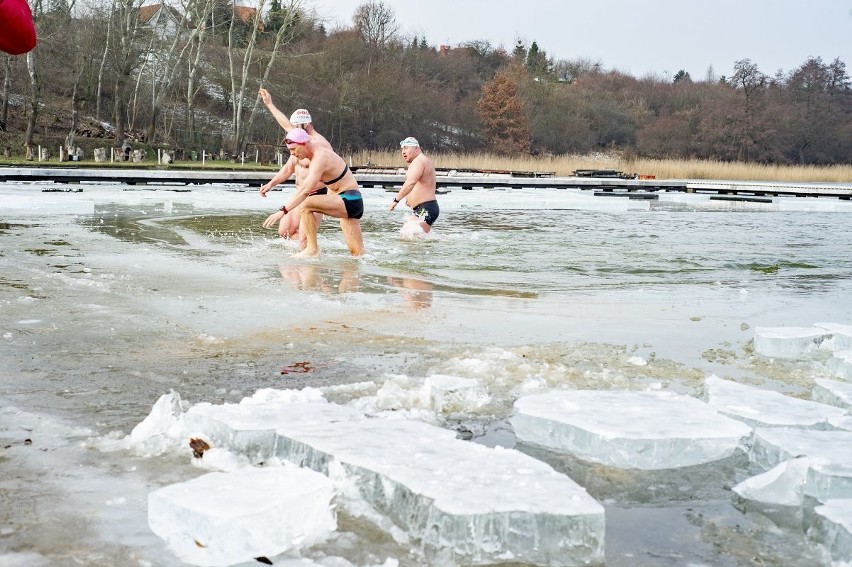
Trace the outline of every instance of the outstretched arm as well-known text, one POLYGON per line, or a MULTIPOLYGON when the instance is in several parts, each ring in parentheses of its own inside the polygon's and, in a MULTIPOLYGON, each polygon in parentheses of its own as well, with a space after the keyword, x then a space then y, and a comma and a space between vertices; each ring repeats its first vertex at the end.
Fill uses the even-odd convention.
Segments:
POLYGON ((281 127, 287 132, 295 128, 287 116, 283 113, 273 104, 271 95, 265 88, 259 88, 259 95, 265 105, 281 127))
POLYGON ((259 193, 262 197, 266 197, 267 193, 275 186, 289 179, 295 171, 296 164, 298 160, 296 157, 291 155, 289 159, 274 177, 267 183, 261 186, 259 193))

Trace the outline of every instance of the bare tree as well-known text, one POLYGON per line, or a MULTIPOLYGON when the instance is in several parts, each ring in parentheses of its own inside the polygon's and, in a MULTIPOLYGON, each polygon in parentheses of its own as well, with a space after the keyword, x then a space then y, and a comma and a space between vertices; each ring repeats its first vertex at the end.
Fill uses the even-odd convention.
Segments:
POLYGON ((372 0, 359 6, 354 13, 353 20, 356 28, 368 47, 368 59, 366 73, 369 77, 374 58, 380 49, 384 47, 386 43, 395 37, 398 29, 394 12, 392 8, 380 1, 376 2, 372 0))
POLYGON ((97 88, 95 98, 96 103, 95 116, 97 120, 101 120, 102 116, 101 111, 101 105, 103 85, 103 79, 112 38, 112 25, 113 23, 112 10, 107 18, 107 25, 106 38, 103 51, 101 57, 97 79, 97 88))
POLYGON ((764 73, 760 72, 758 66, 749 59, 745 59, 734 62, 734 75, 729 79, 729 83, 739 92, 743 94, 743 103, 740 121, 740 142, 739 159, 748 162, 751 158, 751 153, 756 141, 756 134, 754 130, 757 96, 765 88, 768 78, 764 73))
POLYGON ((30 89, 29 112, 25 137, 25 146, 27 159, 33 159, 33 140, 35 129, 36 121, 41 100, 41 86, 38 75, 35 58, 36 48, 27 53, 26 58, 28 74, 30 79, 30 89))
POLYGON ((276 32, 269 60, 258 83, 253 84, 251 89, 253 103, 248 119, 244 121, 243 116, 251 70, 254 61, 255 44, 262 24, 261 15, 262 11, 265 6, 265 0, 260 0, 257 10, 254 15, 250 37, 244 52, 242 64, 239 73, 235 72, 233 56, 235 51, 234 44, 234 22, 232 21, 229 33, 229 56, 233 101, 232 146, 234 154, 240 153, 243 147, 246 133, 251 131, 259 105, 259 100, 256 94, 256 89, 266 81, 276 59, 279 49, 291 41, 297 32, 295 22, 299 19, 301 0, 289 0, 286 6, 282 6, 279 16, 285 23, 279 27, 276 32))
MULTIPOLYGON (((210 0, 188 0, 179 14, 174 17, 176 25, 174 35, 170 40, 167 35, 168 26, 164 26, 159 35, 155 33, 156 43, 166 47, 155 50, 152 58, 153 64, 151 68, 152 94, 152 106, 147 134, 148 142, 155 142, 157 120, 159 113, 181 66, 185 55, 192 50, 199 35, 204 33, 206 26, 206 14, 212 7, 210 0), (187 14, 196 14, 202 16, 192 21, 188 20, 187 14), (196 5, 201 5, 200 11, 196 5)), ((169 10, 169 14, 176 14, 164 5, 161 10, 169 10)))
MULTIPOLYGON (((36 63, 36 55, 39 47, 37 47, 27 53, 26 58, 27 69, 30 82, 30 91, 27 126, 25 137, 25 141, 26 159, 33 159, 33 141, 37 117, 39 113, 42 91, 36 63)), ((37 21, 43 12, 43 8, 41 0, 36 0, 31 6, 31 10, 35 21, 37 21)))
POLYGON ((198 82, 204 48, 207 38, 208 27, 206 23, 213 13, 213 0, 198 0, 191 3, 192 13, 192 20, 201 24, 189 45, 189 52, 187 58, 187 79, 185 96, 187 119, 187 130, 194 139, 195 133, 195 102, 198 92, 198 82))
POLYGON ((139 15, 139 10, 142 0, 113 0, 111 15, 113 21, 111 39, 108 49, 111 59, 111 65, 115 87, 114 99, 115 143, 120 144, 124 141, 128 109, 127 105, 128 87, 134 72, 141 62, 142 50, 139 45, 140 28, 139 15))
POLYGON ((11 71, 12 55, 4 55, 4 72, 2 109, 0 111, 0 131, 6 131, 8 118, 9 99, 11 87, 11 71))

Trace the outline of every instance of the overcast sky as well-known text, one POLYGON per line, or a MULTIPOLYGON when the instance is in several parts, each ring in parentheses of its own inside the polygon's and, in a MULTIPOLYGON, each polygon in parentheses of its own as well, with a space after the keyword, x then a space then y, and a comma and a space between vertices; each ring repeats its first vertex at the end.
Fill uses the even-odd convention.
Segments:
MULTIPOLYGON (((619 70, 639 78, 650 74, 670 78, 682 68, 696 80, 704 80, 711 65, 717 77, 731 74, 735 61, 748 58, 764 73, 772 76, 780 69, 786 72, 797 68, 811 56, 821 57, 826 64, 839 57, 852 75, 852 0, 588 0, 581 2, 566 0, 381 0, 393 9, 401 34, 426 38, 430 46, 445 44, 455 46, 472 40, 487 40, 495 47, 502 46, 511 52, 517 38, 529 45, 534 41, 553 59, 585 58, 602 64, 603 68, 619 70)), ((306 6, 313 8, 331 24, 351 25, 353 12, 366 0, 304 0, 306 6)))

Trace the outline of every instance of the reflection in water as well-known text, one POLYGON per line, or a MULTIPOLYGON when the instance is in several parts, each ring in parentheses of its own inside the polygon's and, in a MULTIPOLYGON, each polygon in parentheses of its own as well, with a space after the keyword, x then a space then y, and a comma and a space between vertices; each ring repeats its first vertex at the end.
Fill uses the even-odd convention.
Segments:
POLYGON ((292 285, 294 289, 306 291, 318 291, 328 293, 352 293, 360 290, 360 281, 357 264, 353 263, 345 263, 339 271, 332 268, 322 267, 316 264, 283 264, 278 267, 283 279, 292 285))
POLYGON ((388 276, 387 280, 389 284, 393 285, 399 289, 405 303, 410 307, 414 309, 421 309, 431 307, 433 298, 433 285, 426 281, 410 277, 401 277, 397 278, 388 276))

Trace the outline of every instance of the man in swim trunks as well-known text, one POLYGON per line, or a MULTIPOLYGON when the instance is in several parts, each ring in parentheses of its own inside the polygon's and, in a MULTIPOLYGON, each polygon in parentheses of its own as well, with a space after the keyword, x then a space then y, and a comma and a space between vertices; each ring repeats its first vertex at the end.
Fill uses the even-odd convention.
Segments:
MULTIPOLYGON (((259 95, 265 105, 281 127, 287 132, 299 127, 306 131, 315 145, 324 145, 331 149, 330 143, 314 129, 310 113, 305 109, 296 109, 289 118, 276 107, 268 90, 260 88, 259 95)), ((279 221, 279 234, 283 237, 291 237, 298 233, 300 237, 300 249, 304 249, 306 245, 304 233, 299 231, 301 214, 301 210, 297 210, 285 215, 281 210, 269 216, 263 224, 264 228, 269 228, 279 221)), ((261 187, 260 192, 263 197, 276 184, 286 181, 292 173, 291 172, 284 176, 291 161, 295 164, 296 184, 298 189, 301 181, 307 173, 307 160, 298 160, 291 156, 287 163, 269 183, 261 187)), ((318 195, 327 194, 327 189, 321 181, 312 193, 318 195)), ((321 222, 322 214, 314 213, 317 224, 321 222)))
MULTIPOLYGON (((292 239, 299 234, 300 249, 304 249, 306 244, 304 234, 299 232, 301 209, 294 210, 285 215, 281 209, 268 216, 263 224, 263 228, 272 228, 277 221, 279 235, 284 238, 292 239)), ((308 161, 299 159, 291 155, 279 172, 267 183, 261 186, 259 193, 263 198, 275 186, 286 181, 295 173, 295 183, 298 190, 308 172, 308 161)), ((309 194, 326 194, 328 190, 322 182, 309 194)), ((315 213, 316 221, 319 225, 322 219, 321 214, 315 213)))
POLYGON ((317 224, 312 213, 317 212, 340 219, 341 230, 351 255, 360 256, 363 252, 363 239, 359 220, 363 214, 364 208, 363 199, 356 181, 345 160, 325 145, 315 145, 306 131, 298 128, 288 131, 285 141, 289 151, 300 160, 308 160, 307 173, 302 185, 281 210, 284 214, 302 204, 301 226, 306 238, 306 247, 297 255, 304 257, 319 255, 317 240, 317 224), (310 188, 316 187, 321 181, 328 189, 328 193, 324 195, 311 194, 310 188))
POLYGON ((400 142, 402 157, 409 165, 406 176, 405 182, 389 206, 389 210, 394 210, 397 204, 404 199, 413 212, 421 220, 420 225, 425 233, 429 233, 433 224, 437 219, 440 213, 438 203, 436 199, 436 177, 435 170, 432 160, 421 151, 418 141, 414 137, 409 137, 400 142))

